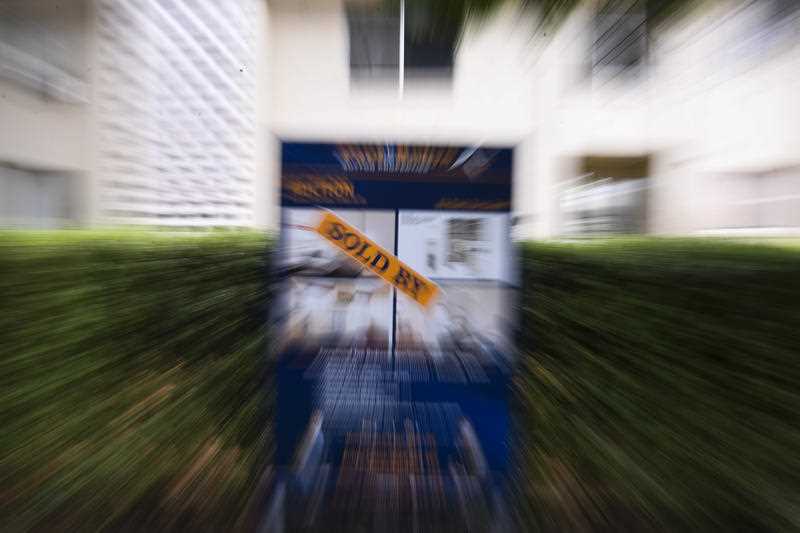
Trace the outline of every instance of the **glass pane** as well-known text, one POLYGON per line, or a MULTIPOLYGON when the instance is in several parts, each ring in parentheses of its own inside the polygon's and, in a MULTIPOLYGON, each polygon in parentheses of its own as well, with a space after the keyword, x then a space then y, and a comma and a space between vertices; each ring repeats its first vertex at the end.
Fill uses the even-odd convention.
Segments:
POLYGON ((350 62, 351 74, 356 77, 379 77, 397 75, 399 60, 399 9, 395 13, 384 8, 369 6, 349 6, 347 12, 350 46, 350 62))
POLYGON ((405 50, 405 66, 410 75, 421 72, 439 71, 443 73, 451 72, 453 65, 453 57, 459 31, 459 23, 458 19, 436 14, 430 10, 430 4, 408 1, 406 5, 405 50))

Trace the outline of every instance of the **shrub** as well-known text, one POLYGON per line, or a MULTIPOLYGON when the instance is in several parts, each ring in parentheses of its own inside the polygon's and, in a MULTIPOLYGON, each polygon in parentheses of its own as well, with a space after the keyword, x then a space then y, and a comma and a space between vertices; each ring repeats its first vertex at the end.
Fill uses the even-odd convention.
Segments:
POLYGON ((793 530, 800 528, 800 373, 800 255, 796 250, 712 241, 651 239, 612 241, 589 244, 529 244, 522 247, 523 284, 520 339, 521 359, 517 385, 519 475, 517 486, 525 530, 666 530, 670 531, 793 530))
MULTIPOLYGON (((520 301, 519 367, 515 382, 516 458, 511 484, 521 530, 711 530, 791 530, 800 528, 800 359, 800 256, 795 250, 711 241, 649 239, 579 244, 528 243, 521 248, 523 286, 520 301)), ((0 234, 0 518, 1 530, 251 530, 262 508, 257 488, 271 459, 273 389, 270 384, 265 317, 270 300, 267 274, 269 241, 261 235, 235 232, 195 236, 157 233, 29 232, 0 234)))
POLYGON ((248 501, 269 459, 271 389, 265 381, 266 357, 265 307, 268 300, 266 273, 266 238, 255 234, 224 233, 202 236, 131 233, 74 232, 7 233, 0 236, 0 419, 3 429, 0 439, 0 529, 7 530, 232 529, 245 526, 248 501))

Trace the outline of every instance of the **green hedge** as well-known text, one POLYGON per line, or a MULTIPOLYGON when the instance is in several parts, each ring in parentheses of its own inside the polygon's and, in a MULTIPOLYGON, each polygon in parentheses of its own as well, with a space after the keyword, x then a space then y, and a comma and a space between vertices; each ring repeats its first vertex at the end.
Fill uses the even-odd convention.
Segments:
MULTIPOLYGON (((577 530, 791 530, 800 528, 800 359, 800 255, 795 250, 704 241, 642 240, 580 244, 532 244, 522 247, 521 356, 516 382, 517 466, 512 470, 521 530, 577 530)), ((255 234, 225 233, 198 236, 149 233, 0 233, 0 530, 249 530, 259 508, 256 487, 270 461, 272 421, 265 325, 267 239, 255 234)))
POLYGON ((200 529, 228 530, 247 526, 249 500, 269 459, 271 420, 267 407, 271 388, 265 385, 265 238, 254 234, 224 233, 201 236, 148 233, 76 232, 0 233, 0 488, 0 531, 37 529, 44 531, 200 529))
POLYGON ((520 469, 517 484, 524 530, 788 531, 800 529, 800 255, 796 250, 710 241, 678 240, 611 241, 594 244, 533 244, 523 247, 522 359, 517 381, 520 469))

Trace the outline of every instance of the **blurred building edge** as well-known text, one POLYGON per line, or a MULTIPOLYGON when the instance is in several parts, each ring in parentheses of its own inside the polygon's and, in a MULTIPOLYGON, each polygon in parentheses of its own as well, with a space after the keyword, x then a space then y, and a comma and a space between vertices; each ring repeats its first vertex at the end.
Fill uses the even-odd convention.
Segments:
POLYGON ((800 235, 800 2, 789 0, 694 2, 682 17, 657 20, 645 15, 649 2, 634 0, 583 2, 544 48, 535 68, 536 120, 530 151, 533 162, 532 202, 519 208, 537 216, 525 233, 541 236, 631 233, 769 236, 800 235))
POLYGON ((699 1, 680 18, 654 20, 644 0, 584 0, 557 29, 538 32, 535 11, 520 12, 511 3, 481 22, 470 22, 461 36, 425 2, 397 2, 329 0, 0 0, 0 224, 45 226, 118 223, 169 226, 276 227, 279 166, 277 140, 515 146, 514 211, 518 236, 542 238, 605 233, 710 234, 798 234, 800 227, 800 4, 794 0, 699 1))
POLYGON ((434 14, 419 13, 424 2, 405 2, 405 10, 388 10, 382 2, 321 0, 269 2, 272 54, 270 129, 279 136, 299 140, 346 141, 515 146, 513 207, 519 238, 618 233, 691 234, 718 233, 767 235, 800 233, 800 1, 780 0, 715 2, 697 0, 677 15, 655 17, 656 0, 583 0, 554 32, 549 27, 532 36, 538 24, 535 11, 518 11, 511 2, 482 22, 470 22, 458 40, 434 14))
POLYGON ((87 207, 83 202, 88 171, 86 139, 89 113, 90 89, 88 82, 88 11, 84 2, 63 2, 58 10, 52 1, 0 1, 0 222, 5 225, 28 226, 60 226, 83 218, 87 207))
POLYGON ((175 227, 218 226, 249 227, 259 223, 254 189, 259 161, 257 78, 256 53, 265 24, 260 0, 155 0, 60 0, 1 0, 0 5, 0 224, 27 227, 55 227, 92 224, 144 224, 175 227))

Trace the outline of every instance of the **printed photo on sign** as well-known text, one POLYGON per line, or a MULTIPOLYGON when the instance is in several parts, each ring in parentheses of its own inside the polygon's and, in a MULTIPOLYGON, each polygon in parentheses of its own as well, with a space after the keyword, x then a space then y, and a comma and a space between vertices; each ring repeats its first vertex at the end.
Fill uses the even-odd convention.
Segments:
MULTIPOLYGON (((323 216, 324 210, 309 208, 284 208, 282 235, 284 240, 281 262, 282 269, 285 273, 304 276, 321 276, 350 278, 374 275, 331 245, 313 230, 323 216)), ((394 250, 395 213, 391 211, 343 209, 335 212, 352 225, 368 235, 381 246, 389 250, 394 250)))
POLYGON ((511 330, 513 290, 495 282, 448 281, 440 282, 441 296, 429 309, 423 309, 407 298, 397 297, 397 327, 396 350, 421 350, 433 356, 442 352, 469 352, 479 357, 481 364, 494 364, 499 353, 507 353, 511 344, 510 334, 511 330))
POLYGON ((510 244, 508 238, 510 216, 506 213, 414 211, 401 211, 399 217, 398 254, 400 258, 422 274, 432 279, 474 279, 497 280, 510 282, 511 272, 510 244))
POLYGON ((389 349, 392 321, 392 288, 380 279, 355 279, 308 277, 294 277, 289 282, 287 303, 289 309, 285 331, 285 342, 295 347, 349 346, 365 348, 389 349))

